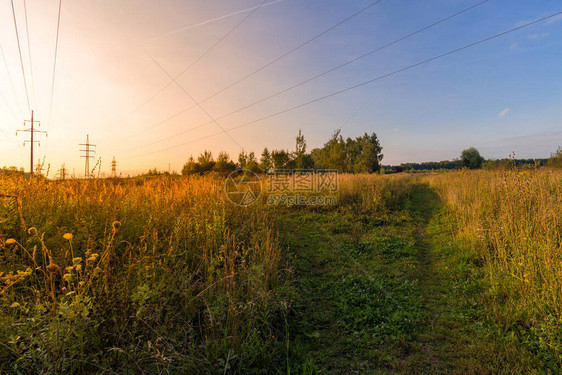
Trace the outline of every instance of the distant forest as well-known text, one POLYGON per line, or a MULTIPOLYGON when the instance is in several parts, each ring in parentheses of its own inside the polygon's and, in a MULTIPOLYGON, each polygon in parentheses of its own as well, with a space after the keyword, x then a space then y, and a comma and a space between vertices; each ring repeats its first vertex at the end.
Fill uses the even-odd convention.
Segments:
MULTIPOLYGON (((436 162, 408 163, 403 163, 397 166, 390 166, 386 165, 382 167, 385 173, 394 173, 414 171, 424 171, 447 170, 461 169, 465 166, 461 159, 455 159, 436 162)), ((501 159, 487 160, 483 162, 481 167, 484 169, 506 169, 511 167, 515 167, 519 168, 527 166, 546 166, 550 159, 520 159, 507 158, 501 159)))

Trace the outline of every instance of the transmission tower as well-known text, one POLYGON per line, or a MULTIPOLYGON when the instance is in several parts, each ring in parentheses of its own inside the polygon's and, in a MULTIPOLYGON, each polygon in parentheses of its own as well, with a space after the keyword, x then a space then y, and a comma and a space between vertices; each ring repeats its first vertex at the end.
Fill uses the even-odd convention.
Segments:
POLYGON ((34 144, 37 143, 40 145, 39 141, 34 139, 34 133, 43 133, 47 135, 47 131, 42 131, 35 129, 36 122, 40 126, 40 121, 34 121, 34 110, 31 113, 31 120, 24 120, 24 127, 29 121, 30 125, 30 128, 16 131, 16 136, 18 132, 30 132, 30 140, 24 140, 24 147, 26 143, 30 143, 31 147, 30 164, 30 175, 33 176, 33 162, 34 148, 34 144))
POLYGON ((67 179, 66 178, 67 170, 65 167, 65 165, 63 162, 63 164, 59 170, 58 173, 59 178, 63 180, 67 179))
POLYGON ((38 161, 35 167, 35 172, 37 175, 41 175, 43 166, 40 159, 38 159, 38 161))
POLYGON ((85 153, 85 155, 80 156, 85 158, 85 178, 87 179, 90 177, 89 164, 90 159, 92 159, 95 157, 91 153, 95 154, 95 150, 93 149, 97 146, 89 143, 89 135, 87 135, 87 140, 85 144, 80 144, 80 146, 84 146, 85 148, 84 150, 80 150, 80 151, 85 153))
POLYGON ((116 176, 116 167, 117 165, 115 157, 113 157, 111 164, 112 177, 115 178, 116 176))

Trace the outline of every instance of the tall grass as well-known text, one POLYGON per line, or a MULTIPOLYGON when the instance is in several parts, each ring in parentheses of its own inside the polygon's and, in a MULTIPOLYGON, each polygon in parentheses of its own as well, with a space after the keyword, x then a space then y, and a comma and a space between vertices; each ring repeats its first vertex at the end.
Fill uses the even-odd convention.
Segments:
POLYGON ((0 177, 0 193, 20 197, 22 204, 21 216, 11 197, 2 197, 0 233, 0 314, 0 372, 60 372, 127 371, 208 373, 228 369, 261 368, 265 371, 277 367, 274 362, 277 340, 283 340, 282 327, 286 306, 282 298, 285 280, 278 239, 269 214, 259 206, 240 208, 225 202, 222 179, 210 178, 136 180, 56 181, 26 180, 14 177, 0 177))
POLYGON ((384 214, 391 210, 395 209, 409 198, 411 191, 410 185, 408 183, 411 178, 403 175, 391 175, 361 174, 357 175, 347 174, 343 174, 339 176, 338 202, 341 207, 350 208, 358 212, 361 211, 375 213, 384 214))
POLYGON ((554 353, 560 361, 562 350, 562 172, 555 170, 541 169, 525 171, 465 171, 424 177, 437 192, 446 206, 452 223, 451 227, 460 248, 478 256, 483 262, 488 288, 483 300, 482 309, 487 311, 501 329, 518 331, 530 333, 535 344, 554 353))
MULTIPOLYGON (((172 373, 277 372, 287 367, 288 341, 286 326, 290 280, 275 225, 275 217, 299 208, 268 207, 266 195, 250 207, 238 207, 228 202, 224 193, 224 179, 217 176, 137 180, 49 181, 0 176, 0 372, 26 373, 49 372, 74 373, 95 372, 172 373)), ((313 210, 340 210, 379 220, 408 203, 415 183, 426 182, 440 196, 450 230, 459 249, 479 259, 486 276, 487 287, 481 308, 505 331, 516 330, 531 335, 530 345, 561 355, 562 341, 562 173, 546 169, 535 171, 468 171, 410 177, 402 175, 339 175, 338 207, 309 207, 313 210)))

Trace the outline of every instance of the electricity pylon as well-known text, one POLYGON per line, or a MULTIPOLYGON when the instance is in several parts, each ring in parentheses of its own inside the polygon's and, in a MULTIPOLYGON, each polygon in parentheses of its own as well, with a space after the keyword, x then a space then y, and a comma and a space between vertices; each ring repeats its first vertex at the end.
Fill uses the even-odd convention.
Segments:
POLYGON ((18 132, 30 132, 30 140, 24 140, 24 147, 27 142, 31 144, 30 167, 30 175, 33 176, 33 162, 34 148, 34 144, 37 143, 40 145, 39 141, 34 139, 34 133, 43 133, 47 135, 46 131, 36 130, 34 126, 36 122, 40 126, 40 121, 34 121, 34 111, 31 112, 31 120, 24 120, 24 127, 28 121, 30 124, 30 128, 16 131, 16 136, 18 132))

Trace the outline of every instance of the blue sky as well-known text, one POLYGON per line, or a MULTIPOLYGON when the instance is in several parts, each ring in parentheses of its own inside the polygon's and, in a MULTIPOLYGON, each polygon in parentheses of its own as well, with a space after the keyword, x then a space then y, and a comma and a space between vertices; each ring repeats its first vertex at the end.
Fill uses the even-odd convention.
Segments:
MULTIPOLYGON (((82 171, 78 145, 89 133, 107 170, 114 155, 123 171, 132 173, 152 168, 179 170, 190 154, 197 155, 204 149, 228 151, 234 159, 241 148, 261 153, 263 147, 292 149, 298 129, 302 129, 310 149, 321 146, 375 91, 375 97, 344 126, 342 134, 353 138, 365 132, 376 132, 384 148, 384 164, 456 158, 464 148, 475 146, 488 158, 504 158, 514 151, 519 158, 546 157, 562 143, 562 63, 562 16, 552 19, 444 58, 305 107, 230 132, 236 143, 225 135, 211 136, 221 130, 213 123, 183 134, 186 130, 210 120, 197 106, 165 124, 154 125, 193 104, 179 88, 172 86, 145 105, 138 107, 170 80, 146 55, 150 54, 174 77, 250 13, 244 12, 228 17, 222 17, 262 3, 258 0, 126 1, 76 1, 63 4, 62 24, 53 116, 49 137, 37 152, 55 167, 62 163, 82 171)), ((479 1, 427 1, 385 0, 334 30, 201 105, 214 119, 261 99, 470 6, 479 1)), ((561 2, 493 0, 429 30, 282 95, 218 121, 224 129, 231 128, 415 63, 552 13, 562 11, 561 2)), ((198 102, 366 6, 372 1, 282 0, 257 10, 227 38, 177 80, 198 102)), ((52 64, 56 7, 38 1, 28 1, 31 46, 38 97, 32 102, 38 117, 46 123, 52 64)), ((0 70, 1 90, 10 103, 24 104, 24 94, 10 8, 2 4, 0 38, 17 91, 12 93, 3 65, 0 70)), ((22 138, 12 136, 27 114, 24 110, 14 116, 1 102, 0 118, 4 119, 0 156, 4 165, 28 166, 27 150, 21 147, 22 138)))

